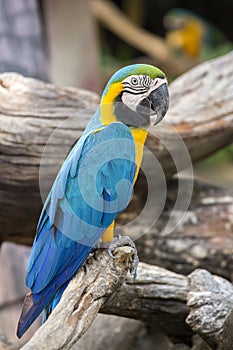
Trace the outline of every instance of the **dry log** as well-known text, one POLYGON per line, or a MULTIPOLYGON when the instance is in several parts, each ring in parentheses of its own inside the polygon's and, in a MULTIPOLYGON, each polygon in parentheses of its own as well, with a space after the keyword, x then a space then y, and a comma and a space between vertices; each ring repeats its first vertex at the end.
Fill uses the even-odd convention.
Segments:
POLYGON ((151 326, 158 326, 168 335, 177 339, 180 338, 184 340, 190 338, 192 332, 190 328, 185 324, 185 320, 188 315, 189 310, 186 304, 188 289, 188 282, 187 277, 183 276, 155 266, 139 263, 137 277, 135 281, 127 280, 120 290, 113 294, 105 303, 102 310, 104 313, 133 318, 145 322, 151 326))
POLYGON ((187 324, 207 342, 211 349, 222 350, 232 350, 233 346, 232 325, 233 327, 233 287, 231 283, 218 276, 214 276, 205 270, 196 270, 188 276, 190 289, 187 300, 187 304, 190 308, 190 313, 186 320, 187 324))
MULTIPOLYGON (((136 241, 138 251, 140 260, 152 264, 162 266, 178 273, 187 274, 197 268, 201 268, 206 269, 215 274, 221 275, 225 278, 232 280, 233 262, 232 258, 233 246, 233 191, 229 189, 225 189, 212 186, 201 183, 195 182, 192 200, 183 222, 174 230, 170 232, 165 232, 165 228, 172 212, 176 198, 177 188, 177 181, 173 180, 170 184, 168 191, 166 205, 163 213, 158 221, 151 231, 136 241)), ((153 212, 148 215, 154 216, 153 212)), ((132 226, 132 237, 134 228, 132 226)), ((128 230, 127 234, 131 234, 128 230)))
POLYGON ((115 290, 121 286, 125 278, 130 266, 130 262, 134 251, 131 247, 122 247, 115 250, 115 259, 111 258, 106 250, 97 252, 94 256, 88 259, 84 266, 80 269, 77 275, 70 283, 63 295, 61 300, 54 311, 45 323, 38 330, 30 340, 22 348, 22 350, 41 350, 45 349, 56 350, 60 349, 65 350, 70 349, 75 342, 84 334, 96 317, 99 310, 108 296, 112 294, 115 290))
POLYGON ((132 281, 132 277, 125 279, 134 250, 128 246, 116 249, 116 259, 111 259, 106 250, 96 252, 94 256, 90 258, 69 285, 64 293, 60 302, 45 324, 41 326, 28 343, 22 348, 23 350, 32 349, 69 349, 82 335, 86 331, 97 315, 99 310, 104 313, 128 317, 143 321, 151 327, 158 326, 177 342, 181 340, 191 344, 191 338, 194 332, 199 334, 212 349, 225 350, 231 349, 229 345, 232 338, 231 332, 233 301, 233 286, 227 281, 220 277, 212 275, 205 270, 197 270, 186 277, 155 266, 139 263, 137 279, 132 281))
POLYGON ((32 242, 39 213, 41 209, 41 201, 39 187, 39 167, 45 146, 54 129, 63 123, 55 134, 55 141, 49 149, 50 154, 46 165, 49 173, 52 178, 59 168, 71 146, 81 135, 90 118, 91 108, 97 109, 98 99, 96 94, 79 89, 71 88, 60 88, 33 79, 25 78, 17 74, 5 73, 0 76, 0 179, 0 204, 1 212, 0 216, 1 230, 1 236, 0 241, 8 240, 28 244, 32 242), (73 119, 63 122, 72 115, 73 119), (79 111, 79 117, 76 116, 79 111))
MULTIPOLYGON (((53 134, 46 149, 46 158, 42 168, 46 170, 45 177, 47 191, 59 167, 73 143, 79 138, 90 117, 97 106, 98 98, 94 93, 72 88, 60 88, 33 79, 25 78, 16 74, 5 73, 0 76, 0 186, 0 224, 1 228, 0 241, 6 240, 29 244, 33 241, 34 232, 41 205, 38 181, 38 172, 42 154, 49 137, 53 134)), ((181 77, 171 85, 171 108, 166 119, 174 124, 187 146, 193 161, 200 159, 228 144, 232 141, 233 131, 233 93, 232 89, 233 73, 233 52, 214 60, 203 64, 195 68, 181 77)), ((162 166, 166 176, 170 176, 177 171, 174 165, 174 161, 179 163, 179 168, 187 167, 187 157, 182 157, 176 131, 165 122, 155 129, 158 138, 151 134, 146 145, 152 149, 162 166), (173 149, 176 154, 172 159, 165 147, 173 149)))

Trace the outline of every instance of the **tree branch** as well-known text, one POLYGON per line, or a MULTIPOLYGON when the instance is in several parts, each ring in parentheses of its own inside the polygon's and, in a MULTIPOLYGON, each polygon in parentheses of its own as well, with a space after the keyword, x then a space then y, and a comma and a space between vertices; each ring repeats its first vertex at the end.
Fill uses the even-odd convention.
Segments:
POLYGON ((135 281, 127 280, 121 289, 108 298, 102 309, 102 313, 112 314, 120 316, 133 318, 145 322, 151 326, 158 326, 164 330, 166 334, 177 339, 180 338, 184 340, 188 338, 192 335, 191 329, 185 324, 185 320, 189 312, 186 302, 188 291, 188 282, 187 277, 177 274, 159 267, 154 266, 143 263, 139 263, 137 277, 135 281))
MULTIPOLYGON (((230 188, 226 189, 208 185, 198 182, 194 182, 194 188, 190 205, 183 222, 179 226, 175 228, 176 222, 176 214, 180 217, 179 213, 172 214, 177 195, 177 180, 173 180, 168 188, 167 199, 164 211, 157 222, 148 234, 142 236, 136 243, 140 260, 152 264, 161 266, 181 274, 188 274, 197 268, 201 268, 206 269, 227 279, 232 280, 233 263, 232 257, 233 245, 233 238, 232 234, 233 226, 233 192, 230 188), (174 218, 174 230, 164 233, 165 228, 172 215, 174 218)), ((135 229, 133 224, 131 230, 127 230, 127 234, 133 237, 135 229)), ((150 212, 147 213, 149 217, 153 217, 154 213, 152 207, 150 212)), ((185 198, 185 188, 190 186, 184 185, 182 191, 185 198)), ((128 213, 123 213, 123 220, 128 213)), ((146 223, 142 222, 142 229, 146 223)), ((140 211, 140 202, 137 205, 140 211)), ((141 227, 137 227, 138 232, 141 227)), ((186 179, 187 182, 193 181, 186 179)))
POLYGON ((93 257, 89 258, 83 267, 79 271, 75 278, 70 283, 63 295, 61 300, 46 322, 38 330, 35 334, 25 346, 21 350, 41 350, 45 349, 56 350, 60 349, 65 350, 70 349, 75 342, 84 334, 96 317, 99 310, 108 296, 112 294, 115 290, 121 286, 125 278, 130 266, 130 261, 134 252, 131 247, 124 247, 115 249, 115 259, 109 256, 107 250, 96 252, 93 257))
POLYGON ((232 341, 231 330, 232 320, 233 298, 233 287, 231 283, 217 276, 213 276, 205 270, 196 270, 187 277, 183 276, 155 266, 139 263, 137 279, 128 278, 124 283, 132 255, 134 252, 132 248, 125 247, 116 249, 116 259, 112 259, 106 250, 97 252, 94 256, 90 258, 69 285, 63 295, 62 299, 47 321, 39 329, 22 350, 51 349, 49 350, 69 349, 84 333, 95 319, 99 310, 104 313, 133 318, 144 322, 151 326, 159 327, 170 337, 175 341, 190 342, 193 334, 198 333, 212 349, 218 349, 231 350, 232 341))
POLYGON ((187 318, 187 324, 207 342, 212 349, 223 350, 231 350, 233 337, 232 336, 233 314, 233 287, 231 283, 218 276, 214 276, 205 270, 196 270, 188 276, 190 288, 190 290, 188 294, 187 303, 190 308, 190 312, 187 318))

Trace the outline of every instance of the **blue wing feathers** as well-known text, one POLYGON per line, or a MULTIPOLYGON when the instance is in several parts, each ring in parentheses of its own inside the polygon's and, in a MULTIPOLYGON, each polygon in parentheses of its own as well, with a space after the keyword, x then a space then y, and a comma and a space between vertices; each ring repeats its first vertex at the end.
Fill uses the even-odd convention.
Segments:
POLYGON ((117 122, 105 127, 99 132, 90 134, 75 145, 63 165, 55 181, 42 211, 37 228, 37 234, 33 246, 26 279, 26 284, 32 291, 32 295, 23 310, 19 324, 18 335, 22 335, 45 307, 53 309, 59 300, 66 285, 83 263, 106 229, 120 212, 127 206, 132 192, 135 170, 135 147, 130 130, 123 124, 117 122), (123 140, 127 141, 125 146, 123 140), (99 195, 95 197, 94 193, 99 195))

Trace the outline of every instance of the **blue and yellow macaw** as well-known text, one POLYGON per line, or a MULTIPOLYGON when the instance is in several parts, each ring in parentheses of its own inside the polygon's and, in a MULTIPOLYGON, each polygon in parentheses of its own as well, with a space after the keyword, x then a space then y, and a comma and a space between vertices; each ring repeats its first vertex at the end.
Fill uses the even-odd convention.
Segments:
MULTIPOLYGON (((136 180, 142 159, 144 143, 146 139, 150 123, 157 124, 164 116, 168 108, 168 93, 166 77, 162 71, 150 65, 138 64, 122 68, 111 77, 103 92, 99 108, 92 118, 82 136, 74 146, 61 168, 57 176, 45 203, 40 217, 28 267, 26 279, 26 285, 31 289, 31 293, 26 296, 18 326, 17 334, 20 338, 44 309, 45 320, 58 303, 64 290, 101 238, 103 242, 113 242, 114 230, 114 221, 117 215, 126 208, 130 200, 134 184, 136 180)), ((110 243, 109 254, 116 245, 110 243)))
POLYGON ((176 54, 185 56, 190 59, 195 59, 208 60, 228 52, 232 50, 232 44, 221 31, 221 30, 194 12, 183 8, 173 8, 167 12, 164 18, 164 24, 167 30, 165 37, 165 40, 171 48, 176 54))
POLYGON ((176 8, 169 11, 168 12, 164 19, 165 25, 168 30, 165 37, 166 42, 174 49, 179 53, 183 54, 190 58, 196 58, 200 57, 204 46, 208 43, 207 39, 208 29, 207 25, 201 17, 191 11, 184 9, 176 8))

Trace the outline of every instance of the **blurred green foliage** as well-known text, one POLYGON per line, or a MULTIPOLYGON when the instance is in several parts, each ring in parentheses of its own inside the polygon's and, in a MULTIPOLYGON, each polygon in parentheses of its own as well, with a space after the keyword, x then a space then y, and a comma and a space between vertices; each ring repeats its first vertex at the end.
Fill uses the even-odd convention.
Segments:
MULTIPOLYGON (((207 158, 204 162, 208 165, 210 166, 214 164, 218 164, 218 167, 227 162, 232 163, 233 163, 233 144, 229 145, 231 146, 224 147, 226 148, 220 150, 207 158)), ((233 174, 232 175, 233 177, 233 174)))

